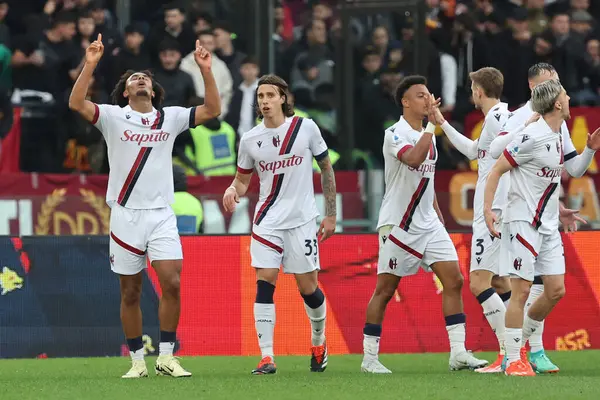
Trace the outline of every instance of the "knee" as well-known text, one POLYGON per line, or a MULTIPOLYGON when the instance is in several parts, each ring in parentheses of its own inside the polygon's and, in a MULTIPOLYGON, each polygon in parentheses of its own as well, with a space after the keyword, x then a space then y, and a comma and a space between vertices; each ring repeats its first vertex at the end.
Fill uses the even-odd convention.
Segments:
POLYGON ((447 280, 447 282, 442 282, 443 286, 443 290, 446 292, 461 292, 462 289, 464 284, 464 278, 461 273, 456 273, 452 278, 447 280))
POLYGON ((380 298, 386 302, 390 300, 394 294, 397 288, 389 286, 382 286, 384 285, 376 287, 373 297, 377 297, 380 298))
POLYGON ((469 288, 471 292, 474 296, 477 296, 490 287, 489 283, 482 280, 479 276, 475 274, 471 274, 469 282, 469 288))
POLYGON ((511 302, 515 302, 523 307, 524 307, 528 299, 530 294, 531 286, 527 284, 522 283, 515 286, 512 291, 511 298, 511 302))
POLYGON ((121 288, 121 302, 124 306, 131 307, 139 305, 140 301, 141 293, 141 287, 135 286, 130 286, 121 288))
POLYGON ((551 288, 544 288, 545 295, 546 295, 549 300, 555 303, 559 301, 565 296, 566 292, 565 286, 563 285, 559 285, 559 286, 551 288))
POLYGON ((162 288, 161 286, 163 296, 173 297, 177 298, 180 294, 180 275, 177 273, 173 273, 173 274, 164 279, 162 283, 162 288))

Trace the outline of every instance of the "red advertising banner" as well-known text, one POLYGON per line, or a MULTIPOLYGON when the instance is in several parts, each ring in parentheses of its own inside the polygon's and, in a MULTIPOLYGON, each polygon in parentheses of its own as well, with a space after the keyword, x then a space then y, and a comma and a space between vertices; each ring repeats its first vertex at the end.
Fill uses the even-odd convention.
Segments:
MULTIPOLYGON (((99 175, 76 175, 30 174, 19 173, 15 174, 3 174, 0 180, 0 235, 20 235, 109 234, 110 209, 105 201, 108 177, 99 175)), ((242 199, 234 214, 227 214, 222 207, 222 197, 225 190, 231 183, 232 177, 192 177, 188 179, 188 191, 201 199, 204 209, 204 233, 212 234, 235 233, 249 233, 259 189, 258 178, 254 176, 247 195, 242 199)), ((360 174, 355 172, 337 172, 336 177, 338 196, 338 220, 365 218, 360 174)), ((318 208, 324 213, 324 202, 320 182, 320 175, 315 175, 314 184, 318 208)))
MULTIPOLYGON (((252 310, 256 288, 255 272, 250 265, 249 246, 250 238, 235 236, 217 237, 183 237, 184 263, 182 279, 182 311, 179 331, 180 355, 259 355, 252 310), (227 289, 215 291, 215 282, 227 289)), ((366 307, 376 283, 378 240, 376 235, 344 235, 335 235, 320 247, 321 263, 320 286, 326 295, 328 308, 327 337, 330 354, 361 353, 366 307)), ((575 350, 600 347, 600 259, 596 252, 600 232, 579 232, 563 236, 567 266, 566 284, 567 294, 547 319, 544 335, 546 349, 575 350)), ((402 280, 386 311, 380 351, 387 353, 425 352, 446 352, 449 347, 441 306, 442 288, 435 275, 422 272, 402 280)), ((293 277, 288 275, 280 275, 275 293, 277 319, 274 342, 276 354, 306 354, 310 343, 310 326, 293 277)), ((467 318, 467 345, 470 350, 497 350, 497 341, 482 312, 481 307, 469 291, 467 278, 463 296, 467 318)), ((463 275, 468 277, 470 234, 453 234, 452 238, 457 248, 463 275)), ((153 270, 149 269, 151 280, 157 282, 153 270)))

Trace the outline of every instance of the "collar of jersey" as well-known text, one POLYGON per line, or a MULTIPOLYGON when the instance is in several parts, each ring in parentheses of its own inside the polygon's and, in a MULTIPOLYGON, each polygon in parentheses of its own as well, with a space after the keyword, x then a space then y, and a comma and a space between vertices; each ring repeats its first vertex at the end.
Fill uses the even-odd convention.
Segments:
POLYGON ((125 105, 124 111, 130 113, 134 113, 140 115, 152 115, 156 113, 158 111, 153 107, 151 112, 145 113, 141 113, 132 109, 128 104, 126 107, 125 105))

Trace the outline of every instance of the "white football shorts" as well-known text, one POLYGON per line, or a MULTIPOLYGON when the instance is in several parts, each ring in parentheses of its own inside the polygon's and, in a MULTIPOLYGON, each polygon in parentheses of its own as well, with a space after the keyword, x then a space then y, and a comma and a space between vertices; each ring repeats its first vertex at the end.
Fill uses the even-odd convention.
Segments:
POLYGON ((505 228, 502 233, 502 252, 506 252, 505 261, 500 264, 500 275, 519 277, 528 281, 533 281, 535 276, 554 275, 565 275, 565 269, 564 248, 559 230, 549 235, 540 234, 528 221, 515 221, 504 224, 505 228))
MULTIPOLYGON (((490 271, 495 275, 499 275, 499 264, 501 248, 501 239, 496 238, 491 235, 485 223, 484 218, 473 222, 473 231, 471 247, 471 252, 470 271, 483 270, 490 271)), ((496 229, 501 229, 502 225, 501 212, 496 212, 499 221, 496 229)))
POLYGON ((147 255, 151 261, 166 260, 183 260, 182 248, 178 231, 176 217, 171 207, 152 209, 129 209, 116 204, 111 208, 110 227, 110 243, 109 247, 111 268, 115 273, 122 275, 134 275, 147 268, 147 255))
POLYGON ((431 272, 430 266, 436 262, 453 261, 458 261, 456 249, 446 229, 442 226, 429 232, 419 234, 409 233, 397 226, 386 225, 379 228, 379 251, 378 274, 385 273, 393 274, 402 277, 416 274, 421 266, 425 271, 431 272))
POLYGON ((252 230, 250 250, 251 254, 251 265, 256 268, 279 268, 283 263, 283 272, 289 274, 305 274, 320 269, 319 250, 317 234, 318 228, 315 218, 309 222, 296 228, 276 230, 264 228, 259 225, 254 225, 252 230))

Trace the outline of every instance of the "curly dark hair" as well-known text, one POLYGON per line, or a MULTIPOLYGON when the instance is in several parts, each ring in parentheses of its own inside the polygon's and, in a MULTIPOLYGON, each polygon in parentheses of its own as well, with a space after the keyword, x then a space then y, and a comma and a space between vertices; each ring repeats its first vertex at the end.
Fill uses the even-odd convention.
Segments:
POLYGON ((129 104, 128 98, 124 97, 123 94, 126 88, 126 82, 132 75, 138 72, 144 74, 150 78, 152 82, 152 89, 156 95, 152 99, 152 104, 156 109, 160 108, 163 101, 165 93, 164 89, 154 78, 153 74, 148 70, 136 71, 132 70, 128 70, 120 77, 111 94, 112 103, 123 107, 129 104))
POLYGON ((258 88, 262 85, 273 85, 277 87, 279 91, 280 96, 285 97, 285 101, 282 105, 282 111, 286 117, 290 117, 294 115, 294 108, 292 103, 290 97, 289 87, 286 81, 277 75, 270 74, 268 75, 264 75, 259 79, 256 91, 255 92, 255 101, 254 106, 257 113, 259 119, 263 119, 263 115, 260 111, 257 98, 258 94, 258 88))

